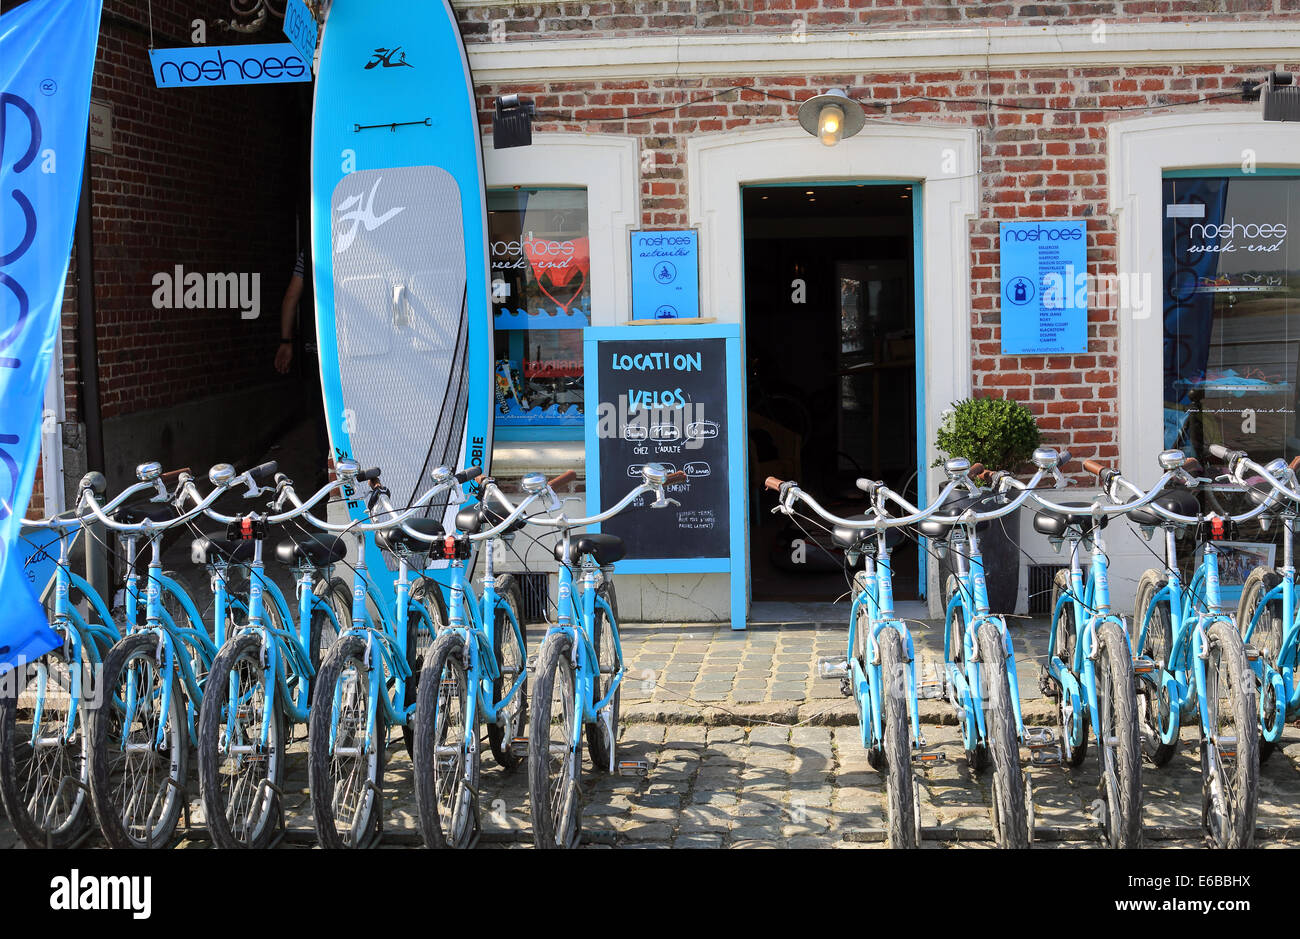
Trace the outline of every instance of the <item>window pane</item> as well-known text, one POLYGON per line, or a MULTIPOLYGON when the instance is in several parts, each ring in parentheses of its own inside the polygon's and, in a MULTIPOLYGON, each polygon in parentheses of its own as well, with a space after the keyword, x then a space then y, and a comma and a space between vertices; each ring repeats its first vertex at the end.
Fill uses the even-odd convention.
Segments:
POLYGON ((495 334, 497 427, 582 426, 583 369, 582 328, 590 324, 590 262, 586 191, 581 189, 507 189, 488 192, 495 334))
POLYGON ((1296 426, 1296 382, 1300 335, 1296 289, 1300 284, 1300 239, 1289 234, 1300 221, 1300 177, 1255 176, 1178 178, 1164 180, 1164 379, 1165 447, 1179 447, 1208 465, 1211 443, 1246 451, 1259 462, 1300 452, 1296 426))

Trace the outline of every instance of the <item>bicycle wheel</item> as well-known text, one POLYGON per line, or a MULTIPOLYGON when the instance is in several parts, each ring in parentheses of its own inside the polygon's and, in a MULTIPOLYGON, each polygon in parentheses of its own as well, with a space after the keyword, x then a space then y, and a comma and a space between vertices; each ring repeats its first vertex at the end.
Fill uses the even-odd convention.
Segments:
POLYGON ((163 641, 157 633, 149 632, 131 635, 113 646, 104 664, 104 680, 96 706, 90 713, 90 789, 102 833, 112 848, 148 848, 168 846, 188 798, 185 791, 189 753, 189 731, 186 713, 187 703, 180 682, 171 672, 164 672, 159 654, 163 641), (170 684, 170 699, 165 713, 163 709, 163 690, 170 684))
POLYGON ((1219 620, 1208 627, 1208 657, 1206 661, 1205 707, 1212 740, 1207 740, 1202 728, 1201 755, 1203 787, 1203 823, 1214 846, 1224 848, 1248 848, 1253 847, 1259 770, 1257 704, 1254 678, 1249 669, 1239 634, 1227 623, 1219 620))
MULTIPOLYGON (((964 652, 965 616, 964 608, 959 605, 953 613, 950 641, 951 658, 954 664, 964 672, 964 652)), ((983 741, 978 741, 973 750, 967 749, 965 753, 970 772, 977 775, 985 770, 989 763, 989 754, 987 744, 983 741)), ((944 595, 945 611, 954 596, 965 589, 956 573, 948 577, 944 595)))
POLYGON ((500 702, 522 672, 525 676, 524 682, 508 705, 498 711, 499 722, 487 724, 487 734, 490 748, 497 763, 507 769, 514 769, 520 763, 520 757, 511 751, 511 740, 525 735, 527 724, 527 648, 526 625, 523 618, 521 593, 516 578, 510 574, 503 574, 496 577, 495 588, 500 601, 495 611, 493 643, 499 676, 493 681, 493 702, 500 702), (524 638, 522 645, 507 612, 507 606, 513 612, 524 638))
MULTIPOLYGON (((334 577, 328 580, 318 580, 313 589, 316 595, 325 601, 336 617, 333 622, 324 610, 318 609, 313 611, 309 624, 307 651, 313 668, 319 677, 320 667, 339 635, 339 630, 347 629, 351 621, 351 593, 347 584, 342 578, 334 577)), ((316 681, 310 686, 308 698, 309 705, 314 698, 316 681)))
MULTIPOLYGON (((618 619, 617 602, 612 583, 604 583, 597 590, 597 596, 604 597, 614 615, 614 625, 610 624, 604 611, 597 605, 594 616, 592 642, 597 654, 598 674, 593 684, 593 705, 605 697, 621 664, 616 647, 614 630, 618 619)), ((608 772, 616 756, 621 697, 621 686, 615 692, 609 705, 611 734, 600 721, 585 724, 586 739, 594 769, 608 772)))
POLYGON ((1111 848, 1135 848, 1140 846, 1142 838, 1141 805, 1141 752, 1137 721, 1133 671, 1127 642, 1118 624, 1112 621, 1104 621, 1097 630, 1099 653, 1096 663, 1096 673, 1100 734, 1098 742, 1101 778, 1099 784, 1106 802, 1106 829, 1108 842, 1111 848))
MULTIPOLYGON (((422 578, 412 586, 407 621, 406 657, 410 675, 405 684, 403 704, 408 709, 417 704, 418 697, 418 685, 424 664, 430 657, 438 633, 447 622, 440 590, 435 582, 422 578), (430 631, 416 607, 418 602, 428 613, 434 628, 430 631)), ((408 755, 413 758, 414 748, 414 728, 409 720, 402 728, 403 742, 408 755)))
POLYGON ((17 834, 31 848, 66 848, 78 842, 91 822, 91 804, 86 789, 88 783, 87 696, 82 692, 73 717, 75 665, 67 657, 69 647, 67 643, 0 679, 0 799, 17 834))
POLYGON ((581 762, 581 742, 578 737, 576 723, 582 717, 578 712, 573 669, 570 660, 573 639, 565 633, 553 633, 542 646, 537 669, 529 738, 529 786, 534 842, 537 847, 546 849, 575 847, 580 835, 580 793, 578 784, 581 762))
MULTIPOLYGON (((1143 749, 1146 756, 1157 767, 1167 764, 1177 749, 1177 734, 1171 744, 1161 742, 1160 729, 1167 725, 1170 718, 1171 704, 1166 693, 1144 681, 1139 681, 1134 690, 1139 698, 1137 712, 1143 749)), ((1172 634, 1170 612, 1167 604, 1162 602, 1152 612, 1141 654, 1153 660, 1160 669, 1170 669, 1169 657, 1172 647, 1172 634)), ((1164 572, 1149 568, 1140 578, 1136 595, 1134 618, 1135 628, 1139 630, 1156 595, 1166 584, 1164 572)))
POLYGON ((982 677, 987 690, 985 723, 993 772, 992 785, 992 811, 995 840, 999 848, 1025 848, 1030 847, 1024 783, 1019 757, 1019 743, 1010 695, 1014 693, 1009 685, 1002 637, 993 622, 985 622, 979 628, 978 637, 982 677))
POLYGON ((207 826, 215 846, 222 848, 261 848, 269 844, 282 815, 280 788, 283 780, 286 744, 283 710, 278 700, 268 716, 262 637, 251 632, 228 641, 213 662, 200 711, 198 758, 200 789, 207 826))
POLYGON ((918 846, 918 807, 915 802, 915 790, 911 765, 910 728, 907 704, 908 676, 900 634, 894 628, 885 628, 880 632, 878 640, 881 658, 883 685, 884 758, 887 769, 886 775, 888 842, 891 848, 914 848, 918 846))
MULTIPOLYGON (((1073 605, 1067 601, 1058 620, 1053 649, 1053 654, 1063 662, 1067 669, 1071 669, 1077 638, 1077 627, 1073 605)), ((1067 764, 1073 768, 1081 766, 1086 756, 1089 739, 1089 722, 1087 714, 1077 715, 1082 724, 1082 740, 1072 750, 1067 764)), ((1073 716, 1068 722, 1065 712, 1066 697, 1063 690, 1058 685, 1056 699, 1056 714, 1059 739, 1064 742, 1071 737, 1070 726, 1073 722, 1073 716)), ((1056 573, 1051 594, 1052 610, 1056 611, 1058 598, 1071 591, 1070 570, 1062 569, 1056 573)), ((1056 679, 1050 679, 1054 684, 1056 679)))
POLYGON ((382 823, 382 795, 387 728, 382 704, 372 698, 365 637, 355 634, 342 636, 330 651, 319 672, 317 685, 324 697, 313 705, 309 717, 309 783, 316 833, 322 848, 370 847, 379 836, 382 823), (370 744, 366 744, 366 731, 373 720, 370 744))
POLYGON ((465 642, 459 634, 444 632, 439 636, 423 666, 414 722, 414 743, 413 766, 419 824, 426 848, 466 847, 478 827, 476 803, 479 775, 478 726, 466 729, 467 713, 472 693, 463 659, 465 642))
MULTIPOLYGON (((1259 612, 1259 619, 1250 642, 1259 650, 1262 660, 1276 670, 1284 631, 1281 603, 1276 600, 1269 603, 1265 609, 1259 612)), ((1244 585, 1239 604, 1236 621, 1243 638, 1264 596, 1281 582, 1281 575, 1273 569, 1260 567, 1251 571, 1244 585)), ((1261 713, 1273 715, 1275 707, 1273 686, 1267 684, 1259 685, 1257 680, 1259 694, 1264 698, 1261 704, 1261 713)), ((1261 763, 1270 758, 1278 743, 1265 740, 1261 737, 1259 744, 1259 756, 1261 763)))

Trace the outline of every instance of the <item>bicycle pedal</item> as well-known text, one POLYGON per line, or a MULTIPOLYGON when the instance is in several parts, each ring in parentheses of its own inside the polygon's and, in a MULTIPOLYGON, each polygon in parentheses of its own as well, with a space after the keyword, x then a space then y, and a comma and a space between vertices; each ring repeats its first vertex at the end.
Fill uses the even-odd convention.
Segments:
POLYGON ((1059 746, 1054 731, 1048 727, 1036 726, 1025 727, 1024 745, 1031 749, 1043 749, 1059 746))
POLYGON ((839 658, 823 658, 818 660, 816 668, 817 677, 821 679, 832 679, 843 678, 848 675, 848 666, 846 660, 839 658))
POLYGON ((524 737, 518 737, 511 740, 509 746, 509 750, 512 755, 521 758, 527 757, 529 752, 528 738, 524 737))
POLYGON ((1258 647, 1251 643, 1245 643, 1243 647, 1246 657, 1249 662, 1253 662, 1258 661, 1261 657, 1261 653, 1258 647))
POLYGON ((1063 761, 1063 753, 1060 745, 1055 743, 1048 746, 1030 747, 1030 764, 1034 766, 1050 766, 1061 765, 1063 761))
POLYGON ((942 699, 947 697, 947 690, 944 678, 940 677, 921 679, 917 685, 917 698, 922 699, 942 699))
POLYGON ((617 774, 620 776, 631 776, 644 777, 648 776, 648 762, 640 760, 620 760, 617 765, 617 774))
POLYGON ((1133 658, 1133 669, 1135 674, 1141 676, 1151 676, 1155 674, 1158 669, 1154 660, 1147 656, 1138 655, 1133 658))
POLYGON ((946 754, 941 751, 913 751, 910 756, 910 762, 914 765, 921 765, 921 766, 942 764, 947 762, 946 754))
POLYGON ((1237 754, 1237 747, 1238 741, 1236 735, 1232 736, 1218 736, 1215 742, 1218 755, 1223 758, 1236 760, 1237 754))

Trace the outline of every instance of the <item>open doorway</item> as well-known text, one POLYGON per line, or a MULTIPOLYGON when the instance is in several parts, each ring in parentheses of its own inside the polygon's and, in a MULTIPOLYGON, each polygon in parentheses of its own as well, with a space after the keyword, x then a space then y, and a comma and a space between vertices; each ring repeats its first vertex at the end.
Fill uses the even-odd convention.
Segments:
MULTIPOLYGON (((854 484, 857 477, 877 478, 915 502, 917 493, 917 389, 915 187, 909 184, 819 183, 743 187, 745 333, 749 434, 752 590, 754 600, 828 600, 847 589, 841 553, 821 529, 770 512, 775 497, 761 489, 766 476, 791 477, 836 515, 854 515, 866 509, 866 499, 854 484)), ((906 541, 894 554, 895 594, 900 600, 918 597, 918 562, 915 544, 906 541)))

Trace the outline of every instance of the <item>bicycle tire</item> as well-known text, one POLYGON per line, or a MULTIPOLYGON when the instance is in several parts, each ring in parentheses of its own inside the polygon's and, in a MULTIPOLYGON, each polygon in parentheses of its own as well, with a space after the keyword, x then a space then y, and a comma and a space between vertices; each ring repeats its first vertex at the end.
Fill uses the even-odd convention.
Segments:
MULTIPOLYGON (((593 705, 604 697, 613 679, 614 671, 620 664, 615 648, 613 628, 606 625, 606 616, 603 610, 597 605, 593 620, 592 644, 597 653, 598 674, 593 684, 593 705)), ((621 684, 610 702, 612 738, 607 741, 599 721, 585 724, 585 735, 592 764, 597 771, 608 772, 617 751, 621 701, 621 684)), ((612 583, 604 582, 597 589, 597 597, 603 596, 613 612, 615 625, 618 621, 617 600, 612 583)))
POLYGON ((901 637, 895 628, 881 629, 878 640, 880 651, 883 682, 883 748, 886 771, 887 824, 888 845, 892 848, 917 848, 917 814, 920 808, 916 805, 911 764, 910 729, 906 690, 908 685, 907 666, 904 659, 901 637))
POLYGON ((1212 724, 1219 727, 1221 708, 1226 700, 1232 714, 1236 751, 1233 757, 1222 756, 1227 768, 1223 781, 1230 784, 1230 791, 1222 796, 1226 825, 1217 827, 1211 816, 1217 815, 1212 808, 1214 795, 1208 756, 1208 748, 1202 728, 1201 756, 1203 789, 1203 822, 1214 846, 1232 849, 1253 847, 1259 773, 1257 705, 1253 674, 1249 669, 1240 636, 1232 626, 1220 620, 1213 623, 1207 628, 1208 656, 1206 664, 1206 708, 1212 724), (1225 684, 1222 696, 1217 693, 1220 680, 1225 684))
POLYGON ((511 750, 512 739, 524 736, 527 726, 527 626, 523 619, 521 592, 515 577, 510 574, 501 574, 495 579, 495 590, 502 603, 508 604, 514 612, 524 639, 522 648, 518 645, 505 610, 499 604, 494 613, 493 641, 498 675, 492 685, 493 702, 500 701, 514 681, 514 677, 504 678, 503 669, 525 670, 525 680, 506 715, 506 723, 487 724, 487 734, 490 748, 497 763, 507 770, 514 770, 522 759, 511 750))
MULTIPOLYGON (((1236 622, 1243 639, 1262 597, 1279 584, 1282 579, 1281 574, 1272 568, 1258 567, 1251 571, 1244 585, 1238 608, 1236 622)), ((1260 615, 1260 619, 1251 640, 1259 651, 1262 659, 1276 670, 1285 629, 1280 602, 1275 600, 1260 615)), ((1278 742, 1262 739, 1262 725, 1259 745, 1260 763, 1266 762, 1275 750, 1278 742)), ((1257 679, 1258 692, 1270 699, 1273 693, 1271 687, 1260 686, 1257 679)), ((1272 714, 1272 708, 1263 702, 1260 713, 1272 714)))
POLYGON ((345 634, 334 645, 318 673, 318 688, 327 689, 328 702, 318 702, 311 710, 309 720, 309 786, 318 840, 323 848, 370 847, 382 831, 383 791, 387 729, 382 703, 369 701, 369 677, 365 659, 367 642, 360 634, 345 634), (374 709, 374 745, 360 760, 347 753, 336 761, 331 751, 331 730, 335 724, 335 692, 341 680, 347 682, 338 705, 343 712, 333 744, 336 752, 341 743, 358 744, 357 731, 364 732, 371 705, 374 709), (340 819, 340 809, 347 810, 348 816, 340 819), (339 793, 340 778, 347 783, 339 793))
POLYGON ((570 656, 573 642, 567 633, 553 633, 542 646, 537 669, 529 738, 529 787, 534 843, 540 850, 575 846, 581 833, 581 800, 578 785, 581 763, 581 739, 575 733, 575 722, 582 717, 577 711, 576 690, 570 656), (558 721, 552 719, 557 703, 559 707, 558 721), (579 752, 570 751, 574 739, 579 752))
MULTIPOLYGON (((0 681, 0 802, 18 835, 29 848, 67 848, 77 843, 88 829, 92 818, 91 799, 84 788, 89 785, 87 714, 88 700, 82 693, 72 745, 32 748, 30 717, 25 726, 18 720, 19 704, 29 680, 16 679, 17 668, 0 681), (41 748, 50 751, 52 757, 43 761, 35 757, 41 748), (68 794, 65 779, 75 779, 68 794)), ((53 711, 48 691, 51 681, 46 679, 47 695, 41 703, 42 725, 50 731, 35 730, 37 740, 66 737, 71 709, 71 674, 65 644, 22 666, 22 674, 35 677, 35 664, 44 660, 48 675, 55 671, 50 664, 63 662, 62 672, 68 675, 68 706, 53 711)))
POLYGON ((215 847, 260 849, 270 843, 283 812, 280 795, 287 752, 284 708, 277 698, 268 728, 268 744, 263 751, 257 742, 258 751, 236 759, 234 769, 241 771, 238 781, 232 781, 230 797, 226 797, 223 777, 230 777, 231 757, 222 753, 222 735, 233 724, 241 747, 260 737, 265 709, 265 694, 258 695, 263 687, 262 635, 249 633, 229 639, 213 661, 200 712, 198 735, 198 768, 201 798, 207 827, 215 847), (233 723, 227 710, 233 672, 237 680, 235 700, 239 702, 233 723), (242 820, 236 807, 243 804, 249 807, 242 820), (255 801, 261 802, 256 819, 252 817, 255 801), (243 691, 245 677, 250 678, 248 696, 243 691), (248 721, 241 721, 241 712, 247 712, 248 721))
MULTIPOLYGON (((418 702, 418 686, 424 663, 430 655, 438 634, 448 621, 440 590, 434 581, 420 578, 412 585, 407 620, 406 657, 410 675, 405 684, 403 699, 403 707, 409 709, 418 702), (432 621, 433 629, 429 632, 423 625, 423 621, 415 607, 416 602, 421 604, 432 621)), ((413 714, 412 719, 401 726, 403 744, 409 757, 413 759, 414 748, 413 714)))
POLYGON ((445 631, 436 640, 429 657, 422 665, 422 679, 415 712, 413 766, 418 821, 425 846, 429 848, 463 847, 477 827, 476 804, 479 776, 478 727, 465 731, 465 715, 472 690, 462 661, 464 640, 457 634, 445 631), (447 758, 453 747, 456 754, 448 765, 447 758))
POLYGON ((992 622, 984 622, 978 632, 981 669, 988 692, 985 723, 993 772, 992 783, 993 795, 991 800, 995 840, 1000 849, 1021 849, 1029 847, 1028 819, 1026 812, 1024 780, 1020 766, 1018 736, 1010 696, 1009 677, 1005 661, 1005 651, 1000 633, 992 622))
MULTIPOLYGON (((1072 667, 1078 632, 1072 603, 1067 602, 1058 621, 1053 654, 1060 658, 1068 670, 1072 667)), ((1082 737, 1080 744, 1072 749, 1070 757, 1066 762, 1072 768, 1080 767, 1086 757, 1089 740, 1090 722, 1086 713, 1081 715, 1082 737)), ((1051 597, 1051 609, 1055 612, 1060 596, 1072 590, 1069 568, 1058 571, 1054 579, 1051 597)), ((1062 742, 1069 738, 1069 729, 1066 725, 1064 689, 1057 697, 1057 721, 1062 742)))
MULTIPOLYGON (((162 676, 157 654, 161 638, 154 632, 129 635, 115 645, 104 662, 104 680, 96 707, 90 711, 91 747, 89 753, 91 793, 102 834, 112 848, 152 848, 168 846, 178 826, 181 812, 188 798, 185 787, 188 774, 189 740, 186 698, 176 675, 162 676), (155 792, 139 796, 139 787, 135 787, 130 806, 150 806, 145 821, 146 826, 163 791, 164 809, 153 826, 143 830, 134 818, 124 821, 127 810, 114 785, 122 771, 129 772, 132 761, 129 750, 125 756, 126 771, 109 754, 121 751, 122 717, 113 701, 123 700, 117 692, 128 669, 147 668, 150 701, 161 694, 162 681, 171 681, 169 713, 160 717, 165 726, 163 754, 168 754, 166 772, 155 792)), ((131 736, 139 738, 136 742, 151 747, 158 718, 155 708, 137 709, 131 736)), ((149 755, 133 762, 162 762, 149 755)))
MULTIPOLYGON (((1157 688, 1153 694, 1147 682, 1143 682, 1134 690, 1143 698, 1138 713, 1144 755, 1156 767, 1166 766, 1178 747, 1178 734, 1169 745, 1161 741, 1160 730, 1169 720, 1170 705, 1157 688)), ((1160 669, 1170 669, 1169 658, 1172 646, 1172 634, 1170 614, 1167 604, 1161 602, 1152 612, 1141 654, 1153 660, 1160 669)), ((1147 569, 1139 579, 1135 602, 1134 623, 1140 635, 1141 625, 1145 620, 1147 608, 1153 603, 1155 595, 1167 584, 1163 570, 1147 569)))
MULTIPOLYGON (((949 642, 952 662, 964 672, 964 651, 963 640, 965 628, 965 615, 964 608, 960 604, 954 612, 949 642)), ((985 741, 977 741, 974 749, 965 750, 967 764, 972 775, 977 775, 985 771, 989 764, 989 752, 985 741)), ((959 591, 964 589, 957 574, 950 574, 947 580, 944 595, 945 610, 959 591)))
POLYGON ((351 621, 351 592, 346 582, 341 577, 333 577, 328 580, 321 579, 313 586, 313 592, 331 608, 337 622, 337 627, 324 610, 314 609, 309 622, 307 653, 317 677, 309 687, 308 702, 309 708, 313 699, 321 665, 339 635, 339 631, 347 629, 351 621))
POLYGON ((1108 620, 1101 624, 1097 632, 1099 654, 1097 662, 1099 723, 1101 735, 1098 741, 1098 755, 1101 766, 1100 786, 1107 803, 1106 830, 1110 847, 1124 849, 1141 847, 1142 838, 1141 746, 1136 713, 1135 681, 1128 644, 1118 624, 1108 620), (1112 765, 1114 778, 1108 778, 1108 760, 1112 765), (1108 742, 1112 737, 1116 741, 1113 751, 1108 742))

